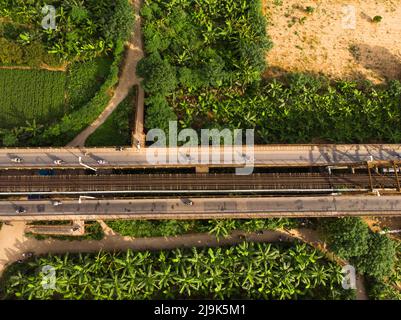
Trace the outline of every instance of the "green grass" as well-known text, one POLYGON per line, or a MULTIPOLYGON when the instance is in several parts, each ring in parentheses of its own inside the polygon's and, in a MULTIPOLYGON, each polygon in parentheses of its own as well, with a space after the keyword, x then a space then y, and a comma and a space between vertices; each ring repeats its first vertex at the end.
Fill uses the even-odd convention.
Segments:
POLYGON ((39 124, 43 124, 53 122, 64 114, 67 110, 65 102, 65 94, 66 74, 63 72, 57 72, 42 70, 18 70, 0 69, 0 128, 11 128, 17 126, 25 126, 27 121, 31 122, 34 120, 39 124))
POLYGON ((27 126, 27 120, 30 124, 35 120, 36 124, 45 125, 52 124, 56 122, 66 114, 83 106, 91 100, 96 94, 109 74, 111 62, 113 61, 109 58, 100 58, 89 62, 83 63, 77 63, 71 66, 68 72, 58 72, 43 70, 38 70, 0 69, 0 128, 10 129, 8 128, 27 126))
POLYGON ((229 219, 223 220, 154 220, 150 221, 144 220, 114 220, 106 222, 113 230, 123 236, 140 237, 156 237, 173 236, 191 233, 199 233, 206 232, 220 236, 227 236, 231 231, 240 230, 247 232, 254 232, 258 230, 268 229, 289 228, 294 228, 298 226, 299 221, 296 219, 286 219, 263 219, 241 220, 233 220, 229 219))
POLYGON ((89 137, 85 145, 91 147, 104 146, 124 146, 131 145, 131 139, 132 123, 134 115, 134 92, 131 92, 119 105, 109 118, 89 137))
POLYGON ((77 63, 71 66, 68 73, 67 88, 68 95, 67 100, 68 105, 73 109, 79 108, 88 102, 93 98, 109 74, 112 59, 108 58, 99 58, 92 61, 84 63, 77 63))

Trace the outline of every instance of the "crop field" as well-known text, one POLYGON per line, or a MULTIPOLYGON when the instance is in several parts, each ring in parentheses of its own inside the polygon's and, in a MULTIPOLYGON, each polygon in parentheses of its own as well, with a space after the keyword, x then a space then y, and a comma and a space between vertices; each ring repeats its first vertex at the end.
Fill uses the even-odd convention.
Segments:
POLYGON ((35 258, 25 264, 14 264, 7 269, 3 275, 0 288, 0 298, 17 299, 94 299, 98 300, 117 299, 202 299, 206 298, 213 299, 330 299, 351 298, 354 294, 353 290, 343 290, 340 285, 341 281, 341 268, 334 263, 327 261, 321 253, 303 244, 296 244, 288 247, 268 244, 244 243, 235 246, 216 248, 192 249, 150 252, 150 251, 86 254, 57 256, 46 256, 35 258), (57 266, 57 281, 55 289, 43 289, 41 275, 37 270, 46 265, 57 266))
POLYGON ((10 128, 18 126, 23 126, 34 121, 39 124, 50 122, 62 116, 66 112, 65 97, 66 74, 63 72, 58 72, 42 70, 18 70, 0 69, 0 128, 10 128))

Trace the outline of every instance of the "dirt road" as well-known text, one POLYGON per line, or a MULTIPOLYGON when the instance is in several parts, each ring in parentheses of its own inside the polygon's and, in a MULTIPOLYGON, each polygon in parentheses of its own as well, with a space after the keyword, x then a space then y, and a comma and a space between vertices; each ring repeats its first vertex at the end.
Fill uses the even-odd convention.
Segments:
POLYGON ((124 61, 121 74, 118 85, 114 92, 114 94, 108 105, 97 119, 70 142, 67 146, 74 147, 83 147, 88 137, 98 129, 102 125, 118 106, 127 96, 130 90, 133 86, 138 85, 137 98, 137 114, 142 114, 142 123, 143 121, 144 97, 143 90, 139 84, 140 84, 141 79, 137 77, 136 72, 137 63, 141 60, 144 54, 143 49, 141 27, 141 19, 139 12, 142 4, 142 0, 134 0, 133 5, 136 15, 136 20, 132 36, 127 47, 125 60, 124 61))

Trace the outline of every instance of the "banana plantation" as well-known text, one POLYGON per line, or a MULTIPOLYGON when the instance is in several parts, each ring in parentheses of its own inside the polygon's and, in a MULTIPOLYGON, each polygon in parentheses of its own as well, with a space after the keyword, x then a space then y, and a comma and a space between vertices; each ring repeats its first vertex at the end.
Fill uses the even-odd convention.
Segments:
POLYGON ((221 299, 225 298, 286 299, 304 298, 313 299, 328 299, 351 298, 354 292, 350 290, 346 291, 341 288, 342 270, 337 264, 326 261, 321 253, 304 244, 297 244, 289 247, 245 242, 237 246, 227 247, 149 252, 128 252, 69 255, 38 257, 24 264, 16 264, 10 267, 3 276, 1 287, 3 298, 30 299, 139 299, 208 298, 221 299), (46 280, 43 266, 51 266, 55 268, 56 281, 53 289, 42 285, 46 280))
POLYGON ((197 89, 211 90, 211 88, 223 88, 233 86, 245 86, 261 79, 261 75, 265 68, 265 52, 272 46, 266 34, 266 22, 262 13, 261 0, 212 0, 208 1, 190 0, 178 1, 146 0, 141 12, 144 21, 143 32, 147 56, 138 64, 137 72, 144 80, 142 85, 149 96, 147 100, 148 111, 147 128, 164 128, 169 118, 174 118, 174 114, 165 98, 176 92, 179 87, 189 94, 197 89))
POLYGON ((185 90, 180 90, 172 100, 182 127, 209 128, 255 128, 257 143, 302 143, 325 142, 348 143, 378 143, 382 142, 395 143, 401 141, 401 85, 399 81, 394 81, 383 87, 376 87, 368 83, 358 84, 354 82, 344 81, 330 82, 326 79, 299 74, 295 74, 288 77, 285 81, 275 80, 267 81, 245 91, 239 90, 220 90, 216 92, 202 92, 189 96, 185 90))
POLYGON ((9 49, 4 55, 0 55, 0 63, 9 64, 30 64, 38 59, 37 55, 43 56, 44 62, 51 61, 55 64, 65 61, 89 60, 111 52, 115 47, 116 41, 127 37, 133 21, 130 4, 125 0, 112 1, 108 0, 52 0, 48 1, 40 0, 0 0, 0 17, 2 21, 0 28, 0 39, 3 45, 8 45, 9 49), (54 7, 54 28, 43 28, 42 23, 50 11, 45 7, 50 5, 54 7), (49 54, 58 59, 49 59, 49 54))

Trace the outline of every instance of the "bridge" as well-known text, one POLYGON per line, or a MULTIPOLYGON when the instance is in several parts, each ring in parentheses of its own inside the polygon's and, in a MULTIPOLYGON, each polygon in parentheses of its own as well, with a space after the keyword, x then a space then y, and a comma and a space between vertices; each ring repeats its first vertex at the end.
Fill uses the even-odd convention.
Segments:
POLYGON ((114 148, 43 148, 21 149, 0 149, 0 169, 20 168, 24 169, 55 168, 82 168, 85 164, 95 169, 100 168, 104 169, 117 168, 171 168, 204 167, 208 168, 219 167, 239 167, 244 166, 267 167, 299 167, 353 165, 369 161, 382 162, 401 161, 401 144, 379 144, 377 145, 277 145, 255 146, 253 151, 245 147, 225 148, 216 147, 182 148, 143 148, 139 150, 134 147, 126 148, 118 151, 114 148), (166 161, 154 161, 155 157, 166 161), (14 162, 17 157, 22 162, 14 162))
POLYGON ((27 195, 98 195, 170 195, 191 194, 195 195, 232 194, 259 194, 263 195, 272 194, 299 194, 328 193, 337 192, 341 193, 360 192, 367 192, 379 189, 394 193, 400 190, 400 182, 398 174, 389 172, 381 174, 374 171, 369 174, 365 172, 347 173, 334 173, 330 174, 326 172, 314 173, 257 173, 249 175, 240 175, 220 173, 210 174, 132 174, 64 175, 42 176, 34 175, 0 176, 0 195, 6 196, 27 195))
POLYGON ((401 214, 401 197, 385 196, 378 197, 365 195, 349 197, 345 196, 277 197, 221 198, 191 198, 192 205, 180 198, 134 199, 86 200, 82 201, 74 200, 67 200, 56 206, 50 201, 45 200, 33 201, 0 201, 0 220, 7 221, 57 220, 136 219, 197 219, 230 218, 246 219, 251 218, 306 217, 365 216, 396 216, 401 214))

